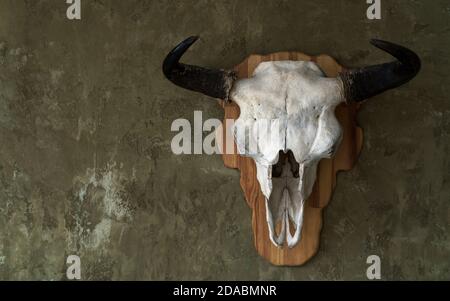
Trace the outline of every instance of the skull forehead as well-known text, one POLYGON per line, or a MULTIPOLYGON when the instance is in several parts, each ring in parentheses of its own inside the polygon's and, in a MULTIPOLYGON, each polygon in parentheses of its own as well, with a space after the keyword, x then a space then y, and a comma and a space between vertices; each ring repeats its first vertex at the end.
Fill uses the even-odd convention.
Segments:
POLYGON ((326 77, 319 67, 314 62, 296 61, 277 61, 275 62, 264 62, 259 65, 251 78, 238 81, 235 85, 231 94, 234 101, 239 105, 241 113, 235 125, 235 135, 238 148, 240 153, 249 155, 262 164, 273 164, 277 159, 279 150, 292 150, 298 162, 328 156, 330 150, 341 134, 339 125, 334 115, 334 107, 342 101, 341 87, 339 82, 335 79, 326 77), (247 146, 252 143, 258 146, 255 154, 247 146), (268 128, 267 121, 271 122, 268 128), (254 131, 255 127, 259 131, 254 131))
POLYGON ((306 111, 320 111, 323 106, 338 104, 341 100, 341 86, 339 81, 334 78, 327 78, 319 67, 314 62, 300 61, 275 61, 273 62, 264 62, 258 65, 254 72, 252 77, 247 79, 242 79, 236 82, 231 93, 231 97, 239 106, 241 110, 241 116, 251 118, 284 118, 289 116, 293 117, 296 115, 305 115, 306 111))

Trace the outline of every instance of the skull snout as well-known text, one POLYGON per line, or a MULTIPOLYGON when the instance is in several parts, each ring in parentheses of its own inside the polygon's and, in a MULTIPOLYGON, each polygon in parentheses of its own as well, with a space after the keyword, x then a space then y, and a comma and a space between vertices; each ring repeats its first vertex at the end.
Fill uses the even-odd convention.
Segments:
POLYGON ((291 151, 280 151, 278 162, 272 166, 272 177, 273 189, 269 198, 266 198, 266 215, 270 239, 277 246, 282 247, 286 240, 289 249, 293 247, 300 241, 303 221, 303 199, 299 190, 299 184, 301 180, 300 176, 302 172, 302 165, 297 163, 291 151))

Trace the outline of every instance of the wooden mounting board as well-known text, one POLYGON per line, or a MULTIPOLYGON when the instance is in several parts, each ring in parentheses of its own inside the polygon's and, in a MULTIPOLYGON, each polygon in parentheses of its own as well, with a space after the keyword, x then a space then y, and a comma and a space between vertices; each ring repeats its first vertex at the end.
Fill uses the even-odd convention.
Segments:
MULTIPOLYGON (((305 215, 301 242, 291 250, 285 246, 279 249, 273 245, 269 238, 265 209, 265 201, 256 177, 256 166, 252 159, 237 155, 236 145, 234 154, 223 154, 224 165, 229 168, 239 169, 241 173, 240 183, 245 195, 245 199, 253 211, 252 222, 255 246, 259 254, 274 265, 289 266, 297 266, 303 264, 316 254, 318 250, 322 225, 322 210, 329 202, 336 183, 336 175, 338 171, 350 170, 356 162, 362 146, 363 137, 362 130, 356 125, 356 115, 359 108, 359 104, 342 104, 336 108, 336 115, 343 129, 343 139, 338 151, 333 159, 324 159, 319 163, 317 179, 312 194, 305 204, 305 215)), ((332 58, 326 55, 313 57, 297 52, 281 52, 263 56, 253 54, 235 68, 239 78, 247 78, 252 76, 253 72, 260 62, 267 61, 296 60, 315 61, 329 77, 335 77, 343 68, 332 58)), ((234 102, 228 103, 220 101, 225 113, 224 119, 237 119, 240 113, 239 108, 234 102)), ((227 135, 227 128, 223 126, 223 146, 226 147, 225 142, 227 135)))

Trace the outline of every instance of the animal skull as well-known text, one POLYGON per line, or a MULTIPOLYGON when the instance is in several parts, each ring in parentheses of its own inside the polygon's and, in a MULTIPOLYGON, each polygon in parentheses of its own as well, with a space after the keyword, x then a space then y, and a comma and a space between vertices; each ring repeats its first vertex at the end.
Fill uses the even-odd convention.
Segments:
POLYGON ((388 52, 398 59, 394 62, 346 71, 335 78, 327 78, 315 62, 287 61, 263 62, 257 67, 251 78, 236 80, 235 74, 230 71, 208 69, 179 63, 181 56, 198 38, 190 37, 178 45, 166 58, 163 65, 163 70, 166 77, 179 86, 225 100, 232 100, 239 106, 241 113, 234 126, 234 135, 239 154, 251 157, 255 162, 257 169, 257 178, 266 202, 266 215, 270 238, 273 244, 280 247, 287 241, 287 246, 291 248, 297 245, 301 239, 304 203, 311 194, 316 178, 317 167, 320 160, 333 156, 338 147, 342 137, 342 131, 334 113, 336 106, 343 102, 360 101, 405 83, 413 78, 420 69, 420 60, 414 52, 401 46, 381 40, 371 40, 373 45, 388 52), (281 229, 278 234, 275 226, 281 222, 281 229), (291 226, 295 229, 292 235, 291 226))
POLYGON ((341 128, 334 114, 335 107, 343 101, 342 84, 338 79, 326 77, 314 62, 287 61, 263 62, 257 68, 251 78, 237 81, 234 85, 230 95, 240 108, 241 114, 235 125, 234 132, 238 152, 242 155, 250 156, 255 161, 257 169, 257 178, 266 200, 266 216, 271 240, 275 245, 282 246, 286 237, 289 248, 295 246, 300 239, 303 220, 303 204, 311 193, 315 181, 317 165, 322 158, 329 157, 334 153, 341 139, 341 128), (276 235, 275 226, 280 221, 282 226, 280 234, 276 235), (296 233, 291 236, 289 221, 293 224, 296 233), (250 148, 254 144, 254 151, 250 148))

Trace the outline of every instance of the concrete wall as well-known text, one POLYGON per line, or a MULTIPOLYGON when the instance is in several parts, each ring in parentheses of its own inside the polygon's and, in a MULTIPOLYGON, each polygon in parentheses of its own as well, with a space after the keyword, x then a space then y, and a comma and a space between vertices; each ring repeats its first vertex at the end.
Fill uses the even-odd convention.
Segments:
POLYGON ((382 279, 450 279, 450 252, 450 159, 450 110, 449 93, 450 5, 449 1, 382 1, 382 21, 369 21, 366 17, 367 4, 365 0, 267 1, 212 0, 208 1, 82 0, 82 21, 67 21, 65 0, 0 0, 0 279, 65 279, 67 255, 78 254, 82 261, 82 278, 86 280, 259 279, 283 280, 300 279, 366 279, 366 257, 374 253, 382 257, 382 279), (365 133, 364 148, 355 170, 339 174, 337 190, 324 215, 325 221, 319 254, 302 268, 276 268, 260 258, 253 247, 250 210, 243 199, 237 171, 224 168, 220 156, 174 156, 170 149, 172 121, 177 118, 193 119, 193 110, 202 110, 205 118, 222 118, 223 111, 212 99, 177 88, 163 78, 160 67, 165 54, 178 42, 193 33, 202 38, 184 58, 191 63, 213 67, 232 67, 252 53, 298 50, 310 54, 328 53, 345 66, 358 66, 386 61, 390 57, 368 45, 369 38, 376 37, 404 44, 418 52, 423 60, 423 70, 410 84, 377 97, 365 105, 359 115, 359 122, 365 133))

